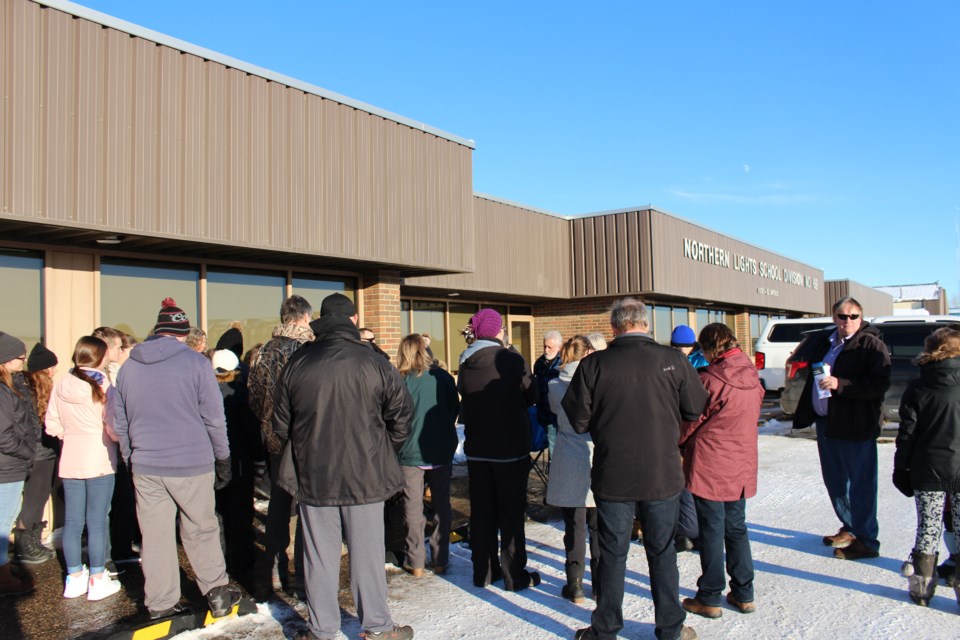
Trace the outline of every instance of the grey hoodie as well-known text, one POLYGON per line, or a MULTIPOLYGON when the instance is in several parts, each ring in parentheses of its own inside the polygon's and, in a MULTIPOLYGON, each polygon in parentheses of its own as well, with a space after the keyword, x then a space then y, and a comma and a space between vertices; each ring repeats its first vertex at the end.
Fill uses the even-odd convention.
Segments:
POLYGON ((115 431, 119 439, 122 456, 136 474, 175 477, 193 477, 214 471, 214 460, 230 457, 222 398, 210 361, 175 338, 161 336, 151 338, 135 347, 118 375, 116 389, 115 431))

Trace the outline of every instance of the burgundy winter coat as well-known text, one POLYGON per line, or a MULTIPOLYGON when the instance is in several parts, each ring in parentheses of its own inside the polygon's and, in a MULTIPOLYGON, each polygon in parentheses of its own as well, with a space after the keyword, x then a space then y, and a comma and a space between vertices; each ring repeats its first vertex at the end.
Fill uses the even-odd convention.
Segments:
POLYGON ((704 499, 724 502, 753 497, 757 491, 758 455, 758 422, 764 393, 754 363, 737 347, 726 352, 700 371, 699 376, 709 395, 708 405, 700 419, 682 424, 680 442, 687 489, 694 495, 704 499))

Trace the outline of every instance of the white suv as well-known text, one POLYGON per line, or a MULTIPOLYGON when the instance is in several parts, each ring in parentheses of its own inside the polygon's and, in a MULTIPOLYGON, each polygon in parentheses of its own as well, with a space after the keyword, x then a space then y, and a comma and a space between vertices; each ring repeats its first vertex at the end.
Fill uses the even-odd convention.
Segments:
POLYGON ((777 319, 769 320, 755 343, 755 362, 762 385, 769 391, 781 392, 785 384, 785 363, 803 337, 804 332, 823 328, 833 325, 832 317, 816 317, 814 318, 777 319))

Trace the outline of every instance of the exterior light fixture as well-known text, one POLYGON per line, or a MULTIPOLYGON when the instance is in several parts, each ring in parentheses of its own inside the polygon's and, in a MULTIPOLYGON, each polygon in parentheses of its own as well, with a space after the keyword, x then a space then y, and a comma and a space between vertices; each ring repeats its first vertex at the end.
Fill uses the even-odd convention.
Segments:
POLYGON ((103 245, 116 245, 122 243, 122 238, 118 235, 115 234, 96 239, 96 243, 103 245))

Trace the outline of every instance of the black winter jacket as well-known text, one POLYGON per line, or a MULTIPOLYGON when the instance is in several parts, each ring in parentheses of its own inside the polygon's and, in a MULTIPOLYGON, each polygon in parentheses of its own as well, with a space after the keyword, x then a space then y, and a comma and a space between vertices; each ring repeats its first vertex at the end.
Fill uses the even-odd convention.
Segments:
POLYGON ((413 403, 399 372, 387 361, 360 341, 358 330, 349 319, 341 316, 327 316, 320 319, 316 342, 305 345, 292 356, 282 371, 274 397, 273 420, 274 431, 284 446, 278 481, 279 485, 310 506, 344 506, 369 504, 384 501, 403 488, 403 476, 396 453, 409 435, 413 403))
MULTIPOLYGON (((848 339, 834 362, 830 375, 839 379, 839 387, 832 392, 828 405, 826 436, 830 438, 853 441, 866 441, 879 437, 882 423, 882 405, 884 396, 890 385, 891 365, 889 352, 876 327, 865 322, 860 330, 848 339)), ((813 376, 809 375, 801 395, 794 420, 794 428, 802 428, 813 424, 817 416, 812 406, 813 376)), ((813 350, 813 362, 819 362, 830 348, 829 338, 834 329, 824 329, 811 338, 818 341, 813 350)))
POLYGON ((529 407, 536 403, 538 395, 537 388, 529 368, 522 355, 503 346, 499 341, 485 339, 472 344, 466 352, 469 356, 459 365, 458 388, 461 395, 461 413, 465 429, 464 452, 469 458, 489 460, 513 460, 529 454, 531 441, 529 407))
POLYGON ((904 393, 899 410, 901 421, 896 442, 897 446, 893 468, 910 471, 911 483, 915 491, 935 491, 960 492, 960 356, 921 365, 920 378, 911 382, 904 393))
POLYGON ((30 391, 24 382, 22 375, 13 375, 13 382, 16 393, 4 384, 0 382, 0 483, 23 481, 32 467, 37 441, 39 426, 30 391))
POLYGON ((685 484, 678 444, 681 422, 699 419, 709 398, 695 370, 679 350, 659 344, 646 334, 631 333, 616 338, 605 350, 594 352, 581 361, 561 404, 577 433, 590 432, 594 445, 591 485, 595 497, 616 501, 647 501, 665 499, 679 494, 685 484))

